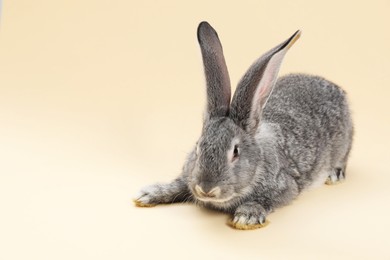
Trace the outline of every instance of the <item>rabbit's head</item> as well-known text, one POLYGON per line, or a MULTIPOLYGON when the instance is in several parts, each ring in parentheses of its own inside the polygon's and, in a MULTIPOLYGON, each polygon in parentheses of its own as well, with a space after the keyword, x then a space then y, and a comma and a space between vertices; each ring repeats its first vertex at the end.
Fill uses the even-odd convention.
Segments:
POLYGON ((210 204, 216 207, 225 208, 251 193, 257 171, 261 171, 261 152, 255 137, 261 118, 262 110, 274 86, 282 60, 287 50, 300 37, 300 31, 298 31, 285 41, 263 55, 253 64, 242 78, 231 101, 231 90, 229 77, 223 54, 222 47, 216 32, 207 22, 201 22, 198 28, 198 39, 202 54, 207 88, 207 105, 202 133, 184 168, 189 177, 189 187, 195 198, 199 201, 210 204))

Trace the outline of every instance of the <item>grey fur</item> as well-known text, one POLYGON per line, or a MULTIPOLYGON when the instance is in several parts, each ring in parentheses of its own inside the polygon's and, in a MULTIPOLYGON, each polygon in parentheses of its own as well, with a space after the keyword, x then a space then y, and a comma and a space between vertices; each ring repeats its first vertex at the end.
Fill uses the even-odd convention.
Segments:
MULTIPOLYGON (((345 92, 335 84, 320 77, 301 74, 293 74, 281 78, 274 84, 268 84, 263 90, 258 86, 271 59, 288 45, 297 33, 264 55, 252 65, 239 83, 229 110, 230 92, 230 82, 218 36, 208 23, 204 22, 199 25, 198 35, 205 67, 208 101, 207 111, 201 136, 185 163, 181 175, 171 183, 163 185, 159 184, 143 189, 136 198, 136 204, 143 205, 189 201, 194 201, 203 206, 227 212, 233 215, 233 226, 239 228, 243 226, 249 227, 264 223, 266 216, 276 208, 288 204, 304 190, 317 182, 331 184, 344 179, 347 161, 352 142, 353 127, 345 92), (263 92, 258 101, 254 98, 258 90, 263 92), (195 190, 196 184, 203 189, 203 195, 195 190), (217 194, 212 194, 215 187, 220 189, 217 194), (259 111, 252 114, 254 108, 259 111), (255 128, 248 127, 251 123, 255 128)), ((278 66, 273 72, 276 78, 278 66)))
POLYGON ((218 38, 216 31, 210 26, 204 22, 199 25, 197 33, 198 37, 198 41, 201 48, 207 87, 207 101, 206 120, 211 117, 218 116, 226 116, 228 113, 231 95, 230 79, 226 65, 221 44, 218 38))

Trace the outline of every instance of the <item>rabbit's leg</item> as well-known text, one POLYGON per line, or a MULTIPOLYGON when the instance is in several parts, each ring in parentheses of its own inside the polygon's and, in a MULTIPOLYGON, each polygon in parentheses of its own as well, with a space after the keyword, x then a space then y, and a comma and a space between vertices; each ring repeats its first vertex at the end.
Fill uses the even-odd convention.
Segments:
POLYGON ((260 228, 266 225, 266 215, 269 213, 257 202, 247 202, 237 207, 235 211, 233 219, 230 223, 231 226, 237 229, 242 229, 244 230, 260 228))
POLYGON ((154 206, 158 204, 163 204, 188 201, 192 199, 192 197, 187 185, 183 179, 180 177, 170 183, 166 184, 156 184, 145 187, 138 193, 134 200, 136 206, 143 207, 150 207, 154 206))
POLYGON ((345 139, 341 139, 336 143, 344 143, 344 145, 333 151, 333 157, 331 165, 332 165, 332 169, 325 183, 328 185, 331 185, 339 183, 345 180, 345 176, 347 163, 351 147, 351 139, 352 133, 353 132, 349 133, 349 137, 343 137, 349 139, 349 141, 343 140, 345 139))
POLYGON ((334 168, 329 175, 325 183, 328 185, 331 185, 336 184, 342 182, 345 178, 345 174, 344 169, 346 168, 334 168))

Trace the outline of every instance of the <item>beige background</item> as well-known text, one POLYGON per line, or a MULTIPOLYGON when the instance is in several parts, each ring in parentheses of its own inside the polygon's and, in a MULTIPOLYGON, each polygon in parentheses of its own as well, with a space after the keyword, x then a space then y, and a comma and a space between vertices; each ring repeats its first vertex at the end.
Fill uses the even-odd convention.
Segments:
POLYGON ((389 1, 239 1, 212 1, 134 1, 70 0, 64 1, 42 0, 3 0, 0 44, 0 259, 223 259, 390 259, 389 245, 390 191, 389 153, 390 35, 389 1), (322 187, 304 194, 290 206, 280 209, 268 217, 271 223, 267 228, 254 231, 236 231, 226 226, 227 216, 198 208, 193 205, 170 205, 147 209, 134 207, 130 199, 142 186, 157 182, 167 182, 179 174, 184 158, 200 133, 204 103, 204 82, 200 53, 196 39, 196 27, 201 20, 207 20, 217 29, 223 44, 232 82, 236 82, 255 58, 288 37, 299 28, 303 30, 303 35, 286 57, 281 73, 298 72, 320 74, 343 86, 349 94, 356 127, 356 135, 348 170, 348 181, 341 185, 322 187))

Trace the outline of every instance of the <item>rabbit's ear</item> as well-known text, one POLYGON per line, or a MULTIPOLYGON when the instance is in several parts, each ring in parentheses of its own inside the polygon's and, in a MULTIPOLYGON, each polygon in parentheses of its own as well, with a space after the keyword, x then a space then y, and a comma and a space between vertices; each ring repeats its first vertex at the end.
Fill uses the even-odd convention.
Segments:
POLYGON ((287 51, 300 36, 301 32, 298 30, 288 39, 266 53, 257 60, 253 64, 242 78, 239 83, 233 98, 231 106, 230 117, 248 133, 255 134, 255 133, 260 121, 262 111, 270 95, 275 84, 281 63, 287 51))
POLYGON ((198 41, 201 49, 207 86, 207 101, 206 120, 212 117, 228 116, 229 109, 231 94, 230 80, 223 53, 222 47, 216 32, 206 21, 199 24, 197 32, 198 41))

